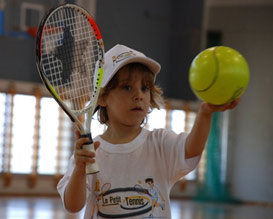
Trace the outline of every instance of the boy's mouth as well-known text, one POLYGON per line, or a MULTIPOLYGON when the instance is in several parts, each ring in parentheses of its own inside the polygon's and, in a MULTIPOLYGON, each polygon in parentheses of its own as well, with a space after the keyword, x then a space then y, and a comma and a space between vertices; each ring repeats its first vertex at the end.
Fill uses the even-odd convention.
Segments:
POLYGON ((132 108, 132 111, 142 111, 144 110, 140 107, 136 107, 132 108))

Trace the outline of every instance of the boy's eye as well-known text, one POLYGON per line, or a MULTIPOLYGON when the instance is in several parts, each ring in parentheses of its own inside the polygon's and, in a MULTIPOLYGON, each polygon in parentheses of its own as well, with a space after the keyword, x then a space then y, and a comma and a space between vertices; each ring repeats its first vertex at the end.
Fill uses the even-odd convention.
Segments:
POLYGON ((121 88, 125 90, 131 90, 131 86, 129 85, 122 85, 121 88))
POLYGON ((143 90, 144 92, 149 90, 149 87, 147 86, 143 86, 142 88, 142 92, 143 90))

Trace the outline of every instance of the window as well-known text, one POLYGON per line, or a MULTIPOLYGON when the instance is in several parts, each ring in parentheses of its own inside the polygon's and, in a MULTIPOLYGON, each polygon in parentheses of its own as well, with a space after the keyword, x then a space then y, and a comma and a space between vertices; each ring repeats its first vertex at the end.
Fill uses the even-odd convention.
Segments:
POLYGON ((73 134, 73 129, 72 124, 70 120, 66 115, 59 107, 53 98, 46 97, 41 99, 41 103, 40 118, 39 145, 38 164, 37 166, 39 174, 56 174, 54 173, 63 174, 65 171, 67 166, 67 162, 71 155, 73 134))
POLYGON ((35 97, 27 95, 14 95, 14 102, 12 124, 12 128, 11 132, 12 136, 11 141, 12 145, 11 150, 11 172, 15 173, 19 173, 26 174, 31 172, 32 165, 33 149, 33 138, 35 119, 34 114, 35 116, 35 97))
POLYGON ((5 104, 6 95, 2 93, 0 93, 0 172, 4 172, 3 171, 4 166, 3 168, 4 162, 3 164, 4 150, 4 144, 5 138, 4 134, 5 120, 5 107, 1 107, 6 105, 5 104))
POLYGON ((38 174, 48 174, 52 175, 58 173, 63 174, 67 166, 68 159, 71 155, 71 147, 73 135, 72 124, 67 116, 61 111, 56 103, 52 98, 44 97, 40 99, 32 95, 25 95, 17 94, 13 96, 9 94, 1 93, 0 98, 1 110, 0 125, 0 141, 1 145, 0 150, 0 156, 1 172, 10 172, 16 174, 29 174, 35 172, 38 174), (40 101, 40 105, 37 106, 38 101, 40 101), (35 123, 37 119, 39 123, 35 123))
POLYGON ((26 2, 22 2, 21 6, 20 15, 21 15, 20 20, 20 26, 22 31, 27 31, 29 27, 37 27, 39 24, 39 22, 42 18, 44 14, 44 7, 43 5, 26 2))
POLYGON ((147 128, 150 130, 152 130, 156 128, 165 128, 166 126, 166 120, 164 119, 157 119, 160 118, 166 118, 166 110, 163 109, 161 110, 154 109, 149 115, 148 113, 148 119, 147 128))

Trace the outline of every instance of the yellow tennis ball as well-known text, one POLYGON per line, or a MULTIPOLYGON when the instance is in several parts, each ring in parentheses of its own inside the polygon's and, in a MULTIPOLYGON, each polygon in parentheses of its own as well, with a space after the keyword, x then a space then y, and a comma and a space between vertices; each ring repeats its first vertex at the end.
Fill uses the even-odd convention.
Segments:
POLYGON ((231 48, 223 46, 215 46, 207 49, 198 54, 193 60, 190 67, 189 74, 189 80, 192 90, 198 98, 206 102, 216 105, 221 105, 232 101, 240 97, 245 91, 248 85, 249 81, 249 69, 248 64, 244 57, 237 51, 231 48))

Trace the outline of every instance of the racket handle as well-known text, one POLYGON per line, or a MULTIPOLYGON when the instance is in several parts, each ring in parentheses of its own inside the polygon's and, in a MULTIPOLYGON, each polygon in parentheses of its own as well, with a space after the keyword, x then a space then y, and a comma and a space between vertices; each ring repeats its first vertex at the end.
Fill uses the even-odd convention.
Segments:
MULTIPOLYGON (((81 137, 86 137, 90 139, 90 141, 84 144, 83 145, 83 149, 91 151, 95 153, 94 143, 91 136, 91 133, 87 134, 81 135, 81 137)), ((89 164, 91 163, 87 163, 86 166, 86 174, 94 174, 99 172, 99 167, 96 161, 96 158, 93 159, 95 159, 95 163, 89 164)))

